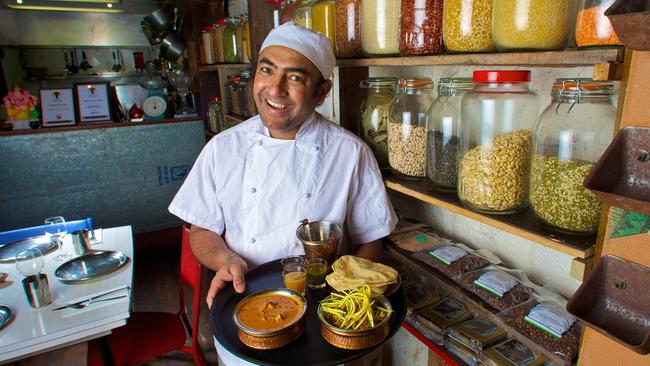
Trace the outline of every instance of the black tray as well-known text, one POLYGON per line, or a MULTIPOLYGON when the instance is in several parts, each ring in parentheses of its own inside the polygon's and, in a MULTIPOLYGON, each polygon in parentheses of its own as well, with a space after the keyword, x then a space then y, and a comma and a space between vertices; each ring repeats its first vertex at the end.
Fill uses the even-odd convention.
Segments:
MULTIPOLYGON (((253 363, 265 365, 317 365, 321 366, 341 364, 358 358, 369 353, 380 345, 362 350, 347 350, 335 347, 326 342, 320 333, 320 321, 316 313, 318 302, 329 294, 328 289, 316 290, 307 289, 305 297, 308 303, 304 333, 297 339, 285 346, 271 350, 259 350, 248 347, 239 340, 236 327, 233 320, 233 311, 238 302, 248 295, 260 290, 269 288, 284 287, 281 274, 282 268, 280 261, 276 260, 262 265, 247 274, 246 291, 242 294, 236 294, 231 285, 224 288, 216 298, 210 312, 210 326, 215 337, 228 351, 241 358, 253 363)), ((389 321, 390 327, 390 332, 384 341, 393 336, 402 324, 406 314, 406 310, 403 290, 401 286, 397 291, 388 297, 394 310, 389 321)))

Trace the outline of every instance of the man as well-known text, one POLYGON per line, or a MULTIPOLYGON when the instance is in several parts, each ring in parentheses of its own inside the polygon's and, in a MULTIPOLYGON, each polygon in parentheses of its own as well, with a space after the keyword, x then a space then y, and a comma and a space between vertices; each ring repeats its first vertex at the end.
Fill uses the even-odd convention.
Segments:
MULTIPOLYGON (((259 115, 213 137, 203 150, 169 208, 170 212, 191 224, 190 240, 193 252, 201 263, 216 271, 206 299, 210 308, 217 293, 231 282, 238 293, 245 291, 245 275, 248 270, 263 263, 290 255, 303 254, 303 249, 295 233, 300 221, 305 218, 311 221, 324 220, 339 223, 350 240, 352 254, 374 260, 381 259, 381 238, 389 234, 396 224, 396 218, 387 196, 377 164, 368 147, 358 137, 314 112, 315 108, 322 103, 332 87, 330 77, 336 62, 328 38, 291 23, 286 23, 271 31, 261 47, 253 87, 253 93, 259 115)), ((218 354, 227 365, 245 364, 229 354, 217 343, 218 354)))

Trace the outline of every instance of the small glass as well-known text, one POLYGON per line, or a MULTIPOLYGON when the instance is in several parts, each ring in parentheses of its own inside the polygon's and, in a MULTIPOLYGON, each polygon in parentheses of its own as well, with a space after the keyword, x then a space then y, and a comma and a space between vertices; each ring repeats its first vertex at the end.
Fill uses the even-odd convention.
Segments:
POLYGON ((44 229, 45 235, 53 236, 57 243, 58 249, 59 254, 54 258, 57 260, 65 260, 71 257, 71 255, 62 251, 63 239, 67 233, 67 226, 65 220, 62 216, 54 216, 56 217, 51 217, 44 220, 44 229))
POLYGON ((26 276, 36 275, 36 274, 40 273, 44 266, 44 260, 42 256, 42 253, 39 249, 34 247, 25 250, 18 253, 15 260, 17 270, 21 275, 26 276))
POLYGON ((285 287, 303 295, 305 294, 305 287, 306 283, 307 271, 305 267, 299 266, 288 266, 283 270, 282 275, 285 287))
POLYGON ((34 308, 39 308, 47 305, 51 303, 51 297, 49 289, 49 283, 46 274, 40 273, 44 266, 44 262, 41 251, 37 248, 30 248, 17 254, 16 259, 16 267, 19 273, 26 277, 22 281, 23 288, 29 305, 34 308))
POLYGON ((301 256, 295 255, 297 256, 291 256, 285 257, 281 259, 281 263, 283 267, 283 270, 286 270, 292 267, 303 267, 305 259, 301 256))
POLYGON ((322 258, 314 258, 312 259, 308 259, 305 261, 305 265, 307 272, 307 277, 308 285, 310 289, 319 289, 324 288, 326 284, 325 279, 327 272, 327 268, 328 264, 326 260, 322 258))

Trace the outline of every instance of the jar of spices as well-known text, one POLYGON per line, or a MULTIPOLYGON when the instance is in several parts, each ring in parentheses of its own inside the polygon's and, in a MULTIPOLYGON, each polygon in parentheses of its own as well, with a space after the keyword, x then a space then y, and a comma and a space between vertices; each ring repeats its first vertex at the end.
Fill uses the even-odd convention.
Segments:
POLYGON ((604 15, 605 10, 613 4, 616 0, 581 0, 576 22, 576 28, 575 32, 576 42, 579 47, 600 46, 620 45, 622 44, 611 24, 607 16, 604 15))
POLYGON ((209 129, 214 133, 218 133, 224 129, 224 125, 223 116, 220 104, 219 96, 215 96, 211 97, 208 106, 208 113, 209 129))
POLYGON ((362 30, 362 49, 364 54, 368 57, 394 55, 399 54, 399 47, 401 8, 401 0, 362 0, 362 20, 361 24, 362 30))
POLYGON ((473 210, 486 213, 502 214, 513 213, 525 207, 527 202, 529 167, 533 130, 539 111, 539 97, 529 89, 530 71, 512 70, 478 70, 473 73, 474 88, 463 97, 461 104, 462 119, 460 137, 458 184, 458 197, 463 205, 473 210))
POLYGON ((336 0, 335 7, 335 36, 336 54, 338 58, 357 58, 363 56, 361 45, 361 0, 336 0))
POLYGON ((427 116, 427 133, 426 180, 432 188, 443 191, 456 191, 458 165, 457 161, 461 115, 461 98, 474 86, 470 78, 440 78, 438 85, 438 96, 433 102, 427 116))
POLYGON ((494 43, 499 50, 560 50, 566 47, 570 28, 573 26, 572 19, 568 19, 575 9, 573 0, 557 0, 553 1, 543 0, 494 0, 493 20, 493 31, 494 43))
POLYGON ((388 155, 390 168, 395 175, 405 178, 424 178, 426 169, 426 121, 427 113, 433 101, 433 81, 424 79, 404 79, 399 82, 398 92, 391 108, 391 114, 388 126, 388 155))
POLYGON ((237 92, 239 99, 239 103, 240 107, 241 115, 246 118, 250 118, 256 114, 256 109, 252 91, 251 72, 250 70, 244 70, 240 72, 240 79, 237 85, 237 92))
POLYGON ((239 95, 239 90, 238 85, 242 77, 238 76, 233 76, 231 81, 230 88, 231 104, 232 110, 232 114, 239 116, 243 115, 242 114, 241 107, 239 95))
POLYGON ((401 12, 402 16, 401 23, 400 46, 400 52, 405 55, 426 55, 444 52, 444 47, 442 37, 442 22, 443 0, 402 0, 401 5, 401 12))
POLYGON ((313 29, 312 14, 312 6, 315 1, 313 0, 302 0, 300 6, 296 8, 293 19, 294 23, 302 26, 308 29, 313 29))
POLYGON ((239 63, 239 49, 237 35, 237 24, 236 19, 231 17, 226 20, 224 32, 224 56, 225 62, 230 63, 239 63))
POLYGON ((453 52, 490 52, 495 50, 492 37, 493 0, 444 0, 443 9, 443 36, 444 44, 447 50, 453 52))
POLYGON ((373 152, 381 169, 386 169, 389 167, 388 160, 388 147, 387 128, 390 117, 390 109, 395 95, 398 82, 398 78, 388 77, 383 77, 379 78, 371 78, 360 83, 360 87, 366 90, 366 94, 361 105, 360 126, 359 131, 361 131, 364 140, 373 152))
POLYGON ((597 230, 600 218, 601 204, 597 197, 583 186, 584 180, 611 141, 614 129, 615 111, 611 103, 614 87, 611 82, 594 81, 587 79, 558 79, 553 86, 551 103, 542 114, 536 126, 534 137, 534 148, 531 165, 530 182, 530 202, 532 210, 543 225, 559 231, 582 234, 594 234, 597 230))
POLYGON ((280 24, 283 24, 287 22, 292 21, 295 15, 296 9, 301 5, 302 1, 300 0, 287 0, 282 7, 280 14, 280 24))
POLYGON ((223 98, 225 106, 225 114, 230 115, 234 114, 233 113, 232 104, 232 97, 233 81, 234 75, 227 75, 226 79, 228 80, 224 83, 224 94, 223 98))
POLYGON ((328 38, 336 55, 335 42, 335 0, 319 0, 314 4, 312 6, 312 30, 321 33, 328 38))
POLYGON ((212 25, 206 26, 202 29, 201 37, 202 41, 202 47, 204 51, 204 57, 202 60, 202 64, 213 64, 214 62, 212 48, 212 25))
POLYGON ((216 63, 222 63, 225 61, 224 54, 224 37, 225 19, 220 19, 213 25, 212 36, 212 40, 213 58, 216 63))

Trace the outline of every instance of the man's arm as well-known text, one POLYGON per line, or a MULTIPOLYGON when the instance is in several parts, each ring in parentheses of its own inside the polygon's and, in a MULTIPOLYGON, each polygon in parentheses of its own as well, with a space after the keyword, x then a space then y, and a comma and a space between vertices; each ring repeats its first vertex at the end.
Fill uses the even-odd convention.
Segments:
POLYGON ((216 272, 207 294, 206 301, 210 308, 214 299, 218 292, 227 285, 231 281, 236 292, 243 293, 245 289, 245 274, 248 269, 247 263, 236 253, 229 248, 221 236, 211 231, 192 224, 190 228, 190 244, 194 255, 200 263, 216 272))
POLYGON ((376 262, 380 262, 382 258, 383 254, 382 239, 378 239, 367 243, 356 245, 353 250, 353 255, 367 259, 376 262))

